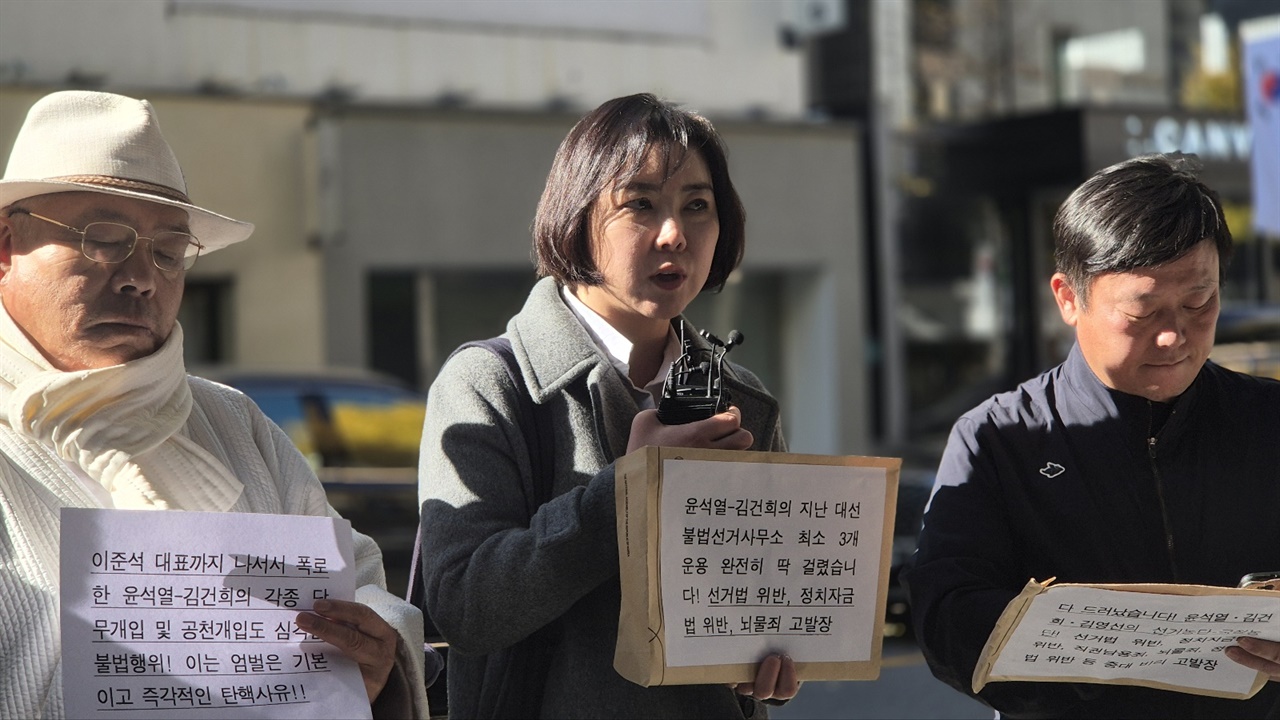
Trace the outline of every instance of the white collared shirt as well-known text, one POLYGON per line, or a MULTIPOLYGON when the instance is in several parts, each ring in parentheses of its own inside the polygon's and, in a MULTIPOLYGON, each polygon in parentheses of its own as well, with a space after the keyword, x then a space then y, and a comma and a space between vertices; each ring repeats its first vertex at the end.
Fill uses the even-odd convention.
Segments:
POLYGON ((655 377, 648 382, 644 388, 638 388, 632 382, 629 375, 629 361, 634 345, 601 316, 578 299, 567 286, 561 286, 561 293, 570 309, 605 356, 620 374, 632 393, 641 409, 652 409, 656 407, 671 365, 679 356, 681 351, 680 341, 674 329, 669 326, 663 360, 655 377))

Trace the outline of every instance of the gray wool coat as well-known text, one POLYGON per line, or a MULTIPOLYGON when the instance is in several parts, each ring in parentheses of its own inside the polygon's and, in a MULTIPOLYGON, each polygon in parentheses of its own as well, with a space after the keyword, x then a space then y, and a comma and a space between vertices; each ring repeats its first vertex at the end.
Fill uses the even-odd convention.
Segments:
MULTIPOLYGON (((643 688, 619 676, 613 667, 620 604, 619 567, 615 520, 613 461, 626 453, 631 421, 639 409, 623 380, 563 301, 554 279, 543 279, 533 288, 522 310, 508 322, 507 332, 531 397, 551 421, 555 447, 553 497, 529 520, 522 491, 532 470, 520 427, 516 391, 500 359, 481 347, 464 350, 447 362, 430 390, 422 446, 419 487, 423 521, 423 566, 429 614, 451 645, 447 672, 451 716, 473 717, 479 702, 484 672, 484 655, 510 646, 560 617, 559 641, 551 657, 540 715, 546 718, 734 718, 767 716, 763 705, 748 700, 744 705, 728 687, 712 685, 643 688)), ((751 372, 728 362, 725 382, 755 439, 754 450, 785 451, 777 404, 751 372)))

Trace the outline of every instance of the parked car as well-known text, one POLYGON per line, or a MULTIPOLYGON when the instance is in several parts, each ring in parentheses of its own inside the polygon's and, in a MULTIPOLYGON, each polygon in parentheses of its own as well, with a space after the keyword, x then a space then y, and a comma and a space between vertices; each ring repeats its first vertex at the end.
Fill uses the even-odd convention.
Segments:
POLYGON ((1224 307, 1220 315, 1215 338, 1215 345, 1211 358, 1220 365, 1249 374, 1280 379, 1280 305, 1245 305, 1224 307))
POLYGON ((364 370, 328 369, 321 371, 267 371, 221 367, 194 369, 192 373, 239 389, 252 398, 269 418, 282 428, 312 465, 326 490, 330 503, 361 532, 372 537, 382 549, 389 591, 403 597, 405 593, 418 519, 417 484, 417 461, 425 408, 425 396, 393 378, 364 370))

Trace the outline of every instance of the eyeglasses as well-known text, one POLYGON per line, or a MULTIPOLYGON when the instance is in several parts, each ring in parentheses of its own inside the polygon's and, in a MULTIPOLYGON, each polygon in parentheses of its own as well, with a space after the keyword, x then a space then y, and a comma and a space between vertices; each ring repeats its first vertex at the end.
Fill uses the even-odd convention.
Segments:
POLYGON ((35 213, 19 209, 11 212, 24 214, 71 231, 80 236, 82 253, 85 257, 98 263, 111 264, 122 263, 132 255, 139 239, 149 240, 152 262, 159 270, 171 272, 187 270, 194 265, 202 246, 196 237, 187 233, 171 231, 158 232, 151 237, 141 237, 133 227, 113 222, 95 222, 87 224, 83 229, 78 229, 35 213))

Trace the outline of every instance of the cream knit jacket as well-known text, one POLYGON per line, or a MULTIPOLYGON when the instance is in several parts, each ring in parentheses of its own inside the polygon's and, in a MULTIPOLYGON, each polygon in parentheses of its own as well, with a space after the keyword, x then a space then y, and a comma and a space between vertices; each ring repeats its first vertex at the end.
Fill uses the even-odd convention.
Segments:
MULTIPOLYGON (((76 373, 55 372, 0 309, 0 718, 60 718, 64 716, 59 634, 59 508, 101 506, 68 466, 78 466, 110 492, 116 507, 336 516, 310 466, 284 434, 242 392, 186 375, 182 367, 180 327, 154 355, 114 368, 76 373)), ((427 717, 427 707, 422 675, 422 625, 419 611, 386 592, 380 552, 373 540, 354 532, 358 601, 369 605, 399 631, 403 640, 391 680, 376 707, 394 708, 393 715, 427 717)))

